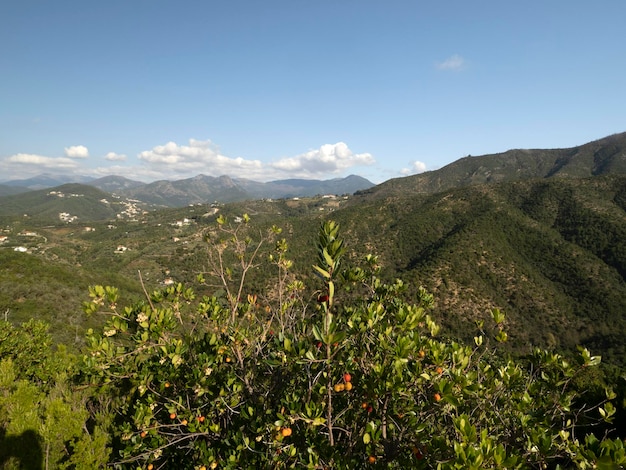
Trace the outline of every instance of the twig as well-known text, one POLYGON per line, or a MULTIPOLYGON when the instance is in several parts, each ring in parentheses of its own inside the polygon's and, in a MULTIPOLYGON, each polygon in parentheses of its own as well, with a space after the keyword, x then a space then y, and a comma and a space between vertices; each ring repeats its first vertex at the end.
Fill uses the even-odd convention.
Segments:
POLYGON ((152 310, 154 311, 155 309, 150 297, 145 287, 144 282, 142 278, 141 272, 142 271, 138 270, 139 279, 144 293, 149 303, 152 310))

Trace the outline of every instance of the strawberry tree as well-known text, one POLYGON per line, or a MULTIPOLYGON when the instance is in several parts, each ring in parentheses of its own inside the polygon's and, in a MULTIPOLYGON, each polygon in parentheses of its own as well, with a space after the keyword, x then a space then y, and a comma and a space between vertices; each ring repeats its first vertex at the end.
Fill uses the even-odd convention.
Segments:
POLYGON ((101 332, 90 331, 84 363, 88 382, 99 389, 102 398, 93 408, 116 416, 112 422, 112 463, 125 468, 453 468, 600 468, 626 464, 623 442, 584 434, 579 425, 601 420, 611 422, 613 393, 607 389, 605 402, 579 407, 572 383, 579 373, 600 361, 584 349, 576 362, 551 352, 538 351, 523 361, 514 361, 499 353, 496 344, 506 341, 504 313, 494 309, 487 324, 479 324, 472 346, 439 338, 439 328, 429 314, 435 299, 422 288, 413 289, 399 279, 390 285, 380 281, 377 257, 367 254, 361 267, 343 268, 345 249, 336 222, 323 222, 318 235, 316 263, 310 268, 316 276, 308 301, 305 286, 291 271, 287 242, 275 226, 266 232, 254 232, 246 215, 237 226, 220 217, 207 235, 208 261, 195 290, 180 284, 147 295, 145 301, 121 309, 116 288, 92 286, 86 312, 106 314, 107 322, 101 332), (251 292, 247 282, 265 254, 275 275, 264 292, 251 292))

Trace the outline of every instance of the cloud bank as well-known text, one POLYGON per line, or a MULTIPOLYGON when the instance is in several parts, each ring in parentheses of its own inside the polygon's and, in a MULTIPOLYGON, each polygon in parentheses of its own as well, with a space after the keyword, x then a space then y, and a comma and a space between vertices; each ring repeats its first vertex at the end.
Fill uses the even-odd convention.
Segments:
POLYGON ((232 158, 222 155, 218 147, 209 140, 203 141, 191 139, 188 145, 179 145, 174 142, 169 142, 164 145, 157 146, 152 149, 139 153, 138 158, 149 167, 157 171, 161 171, 165 174, 183 176, 206 174, 214 176, 219 176, 224 174, 242 176, 246 174, 260 174, 263 166, 260 160, 246 160, 242 158, 232 158))
POLYGON ((368 153, 354 154, 343 141, 335 144, 326 144, 315 150, 311 150, 305 153, 289 158, 284 158, 270 165, 275 169, 302 177, 316 177, 326 174, 338 174, 354 166, 369 165, 373 164, 375 161, 372 155, 368 153))
MULTIPOLYGON (((3 168, 12 167, 16 168, 20 167, 25 168, 29 168, 38 167, 42 169, 51 170, 57 169, 60 170, 71 170, 79 168, 79 164, 74 159, 63 157, 50 157, 33 154, 20 153, 9 157, 5 160, 6 164, 2 165, 3 168)), ((6 170, 4 174, 10 174, 10 170, 6 170)))
POLYGON ((327 144, 291 157, 285 157, 269 162, 262 162, 261 160, 227 156, 222 153, 219 147, 209 140, 190 139, 187 144, 179 144, 171 141, 140 152, 131 163, 126 155, 113 152, 109 152, 98 158, 90 157, 88 148, 81 145, 65 147, 63 157, 52 157, 21 153, 0 160, 0 173, 14 179, 32 177, 44 172, 58 173, 71 171, 76 174, 92 176, 96 178, 109 175, 119 175, 144 181, 152 181, 160 179, 180 179, 203 174, 214 176, 228 175, 261 181, 289 178, 322 179, 338 176, 356 167, 375 164, 375 158, 369 153, 354 153, 345 142, 327 144), (101 164, 95 167, 86 167, 87 160, 101 164))

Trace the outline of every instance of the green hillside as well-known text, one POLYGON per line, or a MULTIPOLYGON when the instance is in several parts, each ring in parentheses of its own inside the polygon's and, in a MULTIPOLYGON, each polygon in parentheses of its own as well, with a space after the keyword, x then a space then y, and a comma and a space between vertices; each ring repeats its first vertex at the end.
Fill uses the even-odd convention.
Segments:
POLYGON ((364 192, 376 197, 384 197, 406 193, 424 193, 431 194, 446 190, 475 184, 494 183, 540 178, 579 178, 615 174, 626 174, 626 131, 569 149, 518 149, 490 155, 478 156, 469 156, 460 159, 440 169, 404 178, 392 179, 364 192))
POLYGON ((512 343, 519 350, 527 350, 533 345, 572 349, 579 343, 601 351, 619 363, 625 360, 623 337, 626 326, 626 213, 624 209, 625 177, 597 177, 586 179, 533 180, 495 185, 480 185, 448 191, 429 196, 400 196, 383 200, 353 201, 351 207, 336 215, 360 242, 380 255, 389 277, 395 276, 422 284, 435 294, 440 320, 456 335, 471 337, 473 323, 494 305, 506 311, 512 324, 512 343))
POLYGON ((103 220, 117 220, 118 214, 123 218, 131 218, 142 212, 146 205, 114 197, 110 194, 93 187, 86 185, 72 183, 49 189, 37 190, 9 196, 0 197, 0 217, 9 218, 17 216, 27 219, 36 224, 62 222, 68 223, 103 220))

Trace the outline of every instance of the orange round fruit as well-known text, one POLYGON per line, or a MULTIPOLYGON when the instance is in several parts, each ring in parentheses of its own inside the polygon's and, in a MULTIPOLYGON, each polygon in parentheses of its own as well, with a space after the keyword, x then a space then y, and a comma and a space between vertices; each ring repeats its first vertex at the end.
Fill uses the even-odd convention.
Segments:
POLYGON ((435 393, 434 395, 434 399, 437 403, 438 402, 441 400, 441 395, 439 393, 435 393))
POLYGON ((170 383, 169 382, 165 382, 164 386, 166 387, 164 388, 168 388, 170 387, 170 383))
POLYGON ((175 415, 177 414, 173 412, 169 415, 170 417, 170 419, 175 419, 177 415, 175 415))
POLYGON ((443 373, 443 369, 441 367, 437 367, 436 370, 437 374, 441 375, 443 373))
POLYGON ((376 457, 372 455, 371 454, 368 458, 368 463, 373 464, 376 462, 376 457))
POLYGON ((344 388, 346 391, 350 391, 353 387, 352 383, 350 382, 346 382, 346 383, 344 387, 344 388))
POLYGON ((182 425, 185 426, 189 423, 188 422, 186 419, 183 419, 181 422, 182 425))
POLYGON ((351 381, 352 378, 350 373, 344 373, 343 378, 346 383, 352 382, 351 381))
POLYGON ((154 467, 153 464, 149 464, 147 467, 147 470, 153 470, 154 467))
POLYGON ((338 393, 344 390, 345 389, 345 385, 342 383, 338 383, 334 385, 334 391, 338 393))
POLYGON ((363 409, 367 409, 368 408, 368 404, 367 402, 363 402, 361 406, 363 409))
POLYGON ((292 429, 288 427, 284 427, 286 428, 282 428, 281 433, 283 437, 287 437, 291 435, 292 433, 292 429))

